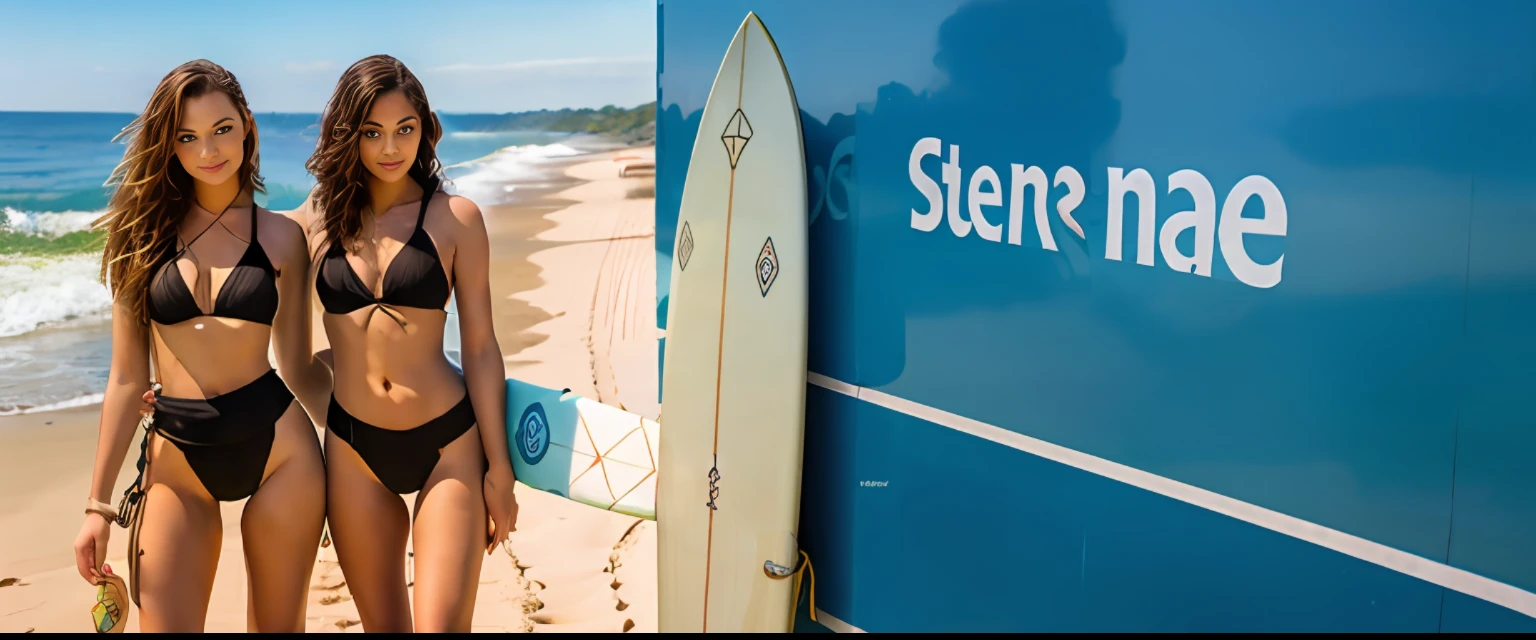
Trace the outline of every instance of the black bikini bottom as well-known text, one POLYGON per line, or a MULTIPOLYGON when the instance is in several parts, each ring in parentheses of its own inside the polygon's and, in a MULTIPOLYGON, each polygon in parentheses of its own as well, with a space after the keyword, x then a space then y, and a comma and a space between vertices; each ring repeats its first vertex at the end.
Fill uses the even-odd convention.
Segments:
POLYGON ((347 412, 332 395, 328 411, 327 428, 351 446, 385 487, 396 494, 402 495, 421 491, 440 458, 441 450, 468 431, 476 422, 468 392, 463 399, 445 413, 417 427, 407 430, 391 430, 378 427, 356 419, 347 412))
POLYGON ((295 398, 274 369, 239 389, 212 398, 202 399, 176 398, 157 394, 153 428, 179 449, 207 491, 219 502, 235 501, 252 496, 260 486, 275 437, 275 424, 288 409, 295 398))

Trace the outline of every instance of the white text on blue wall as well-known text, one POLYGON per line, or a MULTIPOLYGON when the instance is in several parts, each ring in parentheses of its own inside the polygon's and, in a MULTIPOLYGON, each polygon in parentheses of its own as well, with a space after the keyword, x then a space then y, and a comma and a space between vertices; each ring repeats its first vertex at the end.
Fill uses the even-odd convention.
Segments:
MULTIPOLYGON (((1238 280, 1252 287, 1270 288, 1281 282, 1283 254, 1270 264, 1255 263, 1242 244, 1244 235, 1286 236, 1288 211, 1280 191, 1269 179, 1258 175, 1248 175, 1231 188, 1220 209, 1219 225, 1214 188, 1201 173, 1185 168, 1168 176, 1168 193, 1183 189, 1193 197, 1194 209, 1173 214, 1156 230, 1156 186, 1151 175, 1142 169, 1107 168, 1108 204, 1104 258, 1121 261, 1125 202, 1128 195, 1136 195, 1136 264, 1154 266, 1154 243, 1168 266, 1175 271, 1209 277, 1214 252, 1218 243, 1222 258, 1238 280), (1193 256, 1180 253, 1175 243, 1180 234, 1192 228, 1194 233, 1193 256), (1262 218, 1242 217, 1245 204, 1257 196, 1263 205, 1262 218)), ((1069 165, 1058 168, 1051 183, 1041 167, 1010 164, 1007 221, 995 224, 987 218, 984 207, 1000 207, 1005 203, 998 173, 986 164, 971 171, 966 192, 967 216, 960 215, 962 177, 960 145, 949 144, 949 159, 941 164, 943 188, 920 168, 923 157, 941 155, 943 144, 938 138, 926 137, 914 144, 909 160, 909 176, 914 187, 928 199, 928 211, 911 210, 911 228, 927 233, 946 221, 951 232, 962 239, 974 231, 983 241, 1002 242, 1005 225, 1008 244, 1021 245, 1026 186, 1033 189, 1033 222, 1043 249, 1058 251, 1050 231, 1046 203, 1050 186, 1066 186, 1068 192, 1057 201, 1056 210, 1061 221, 1082 239, 1084 231, 1071 213, 1083 202, 1086 190, 1082 175, 1069 165)))

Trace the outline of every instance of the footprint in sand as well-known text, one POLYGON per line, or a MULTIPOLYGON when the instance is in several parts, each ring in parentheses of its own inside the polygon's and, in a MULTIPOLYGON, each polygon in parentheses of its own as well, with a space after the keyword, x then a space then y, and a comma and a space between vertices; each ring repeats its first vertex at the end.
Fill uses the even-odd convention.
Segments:
POLYGON ((317 591, 336 590, 343 588, 346 584, 344 579, 337 578, 334 582, 322 582, 311 589, 317 591))
POLYGON ((523 613, 521 632, 530 633, 536 629, 535 613, 546 607, 536 594, 547 587, 544 583, 527 578, 524 573, 529 566, 521 563, 513 551, 509 541, 501 546, 517 573, 513 582, 503 586, 505 601, 520 604, 523 613))
MULTIPOLYGON (((645 521, 637 519, 613 547, 609 559, 609 566, 603 570, 615 576, 609 587, 615 591, 616 610, 621 612, 626 610, 630 605, 619 598, 618 593, 623 584, 616 578, 616 571, 619 567, 623 566, 622 557, 622 552, 632 548, 636 543, 639 536, 639 526, 645 521)), ((624 631, 628 631, 635 623, 631 620, 626 620, 624 631)))

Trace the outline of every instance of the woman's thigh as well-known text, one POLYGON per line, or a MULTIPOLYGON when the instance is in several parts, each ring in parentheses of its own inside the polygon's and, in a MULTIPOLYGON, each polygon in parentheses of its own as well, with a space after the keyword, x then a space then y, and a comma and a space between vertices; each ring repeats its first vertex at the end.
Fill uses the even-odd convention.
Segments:
POLYGON ((139 565, 135 576, 140 592, 140 629, 145 632, 202 632, 205 621, 222 542, 222 522, 218 504, 205 489, 175 445, 155 436, 150 445, 150 464, 147 490, 144 495, 137 539, 139 565))
POLYGON ((368 632, 387 631, 408 632, 412 630, 410 605, 405 578, 405 551, 410 529, 410 519, 403 499, 382 485, 358 455, 346 442, 327 429, 325 437, 326 485, 326 509, 332 541, 344 576, 358 609, 363 630, 368 632))
POLYGON ((271 632, 303 632, 309 586, 325 519, 326 501, 326 473, 318 439, 311 422, 298 403, 294 402, 276 425, 276 436, 263 483, 245 506, 241 524, 248 580, 248 631, 271 632))
POLYGON ((472 428, 443 450, 439 461, 417 499, 413 532, 416 630, 422 632, 469 632, 482 563, 489 540, 487 516, 483 496, 483 486, 486 464, 477 428, 472 428))

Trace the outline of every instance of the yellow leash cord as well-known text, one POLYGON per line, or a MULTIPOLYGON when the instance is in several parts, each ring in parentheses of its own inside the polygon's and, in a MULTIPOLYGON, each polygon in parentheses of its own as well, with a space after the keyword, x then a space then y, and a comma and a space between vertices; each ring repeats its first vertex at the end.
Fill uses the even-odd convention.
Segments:
MULTIPOLYGON (((813 622, 817 621, 815 602, 815 584, 814 571, 809 558, 805 551, 799 550, 800 561, 800 567, 792 572, 786 572, 782 574, 769 570, 765 566, 765 572, 770 578, 778 580, 790 577, 794 579, 793 585, 794 597, 790 619, 790 629, 793 630, 801 592, 801 588, 804 583, 802 579, 805 574, 809 574, 809 617, 813 622)), ((776 569, 782 570, 782 568, 775 565, 776 569)))

